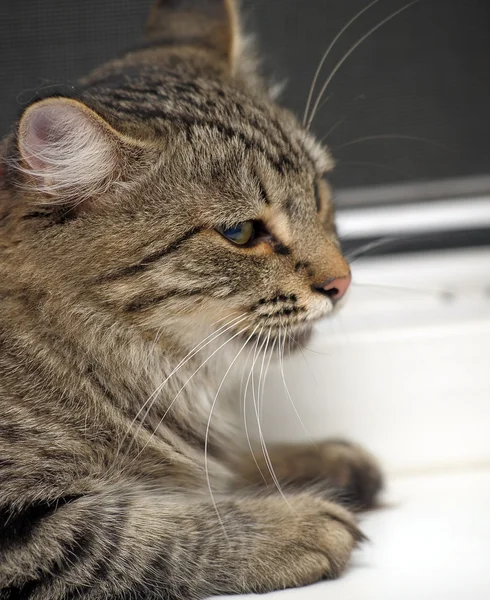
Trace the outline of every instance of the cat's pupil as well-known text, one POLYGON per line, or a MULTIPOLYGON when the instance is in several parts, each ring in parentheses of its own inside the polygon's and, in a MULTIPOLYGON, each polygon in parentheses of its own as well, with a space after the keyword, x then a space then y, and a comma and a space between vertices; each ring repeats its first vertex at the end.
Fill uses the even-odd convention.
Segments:
POLYGON ((226 230, 227 235, 231 236, 235 236, 240 234, 243 230, 243 224, 238 225, 230 229, 226 230))
POLYGON ((244 245, 251 241, 255 236, 255 225, 253 221, 245 221, 234 226, 230 228, 218 228, 218 231, 225 237, 229 240, 236 244, 240 245, 244 245))

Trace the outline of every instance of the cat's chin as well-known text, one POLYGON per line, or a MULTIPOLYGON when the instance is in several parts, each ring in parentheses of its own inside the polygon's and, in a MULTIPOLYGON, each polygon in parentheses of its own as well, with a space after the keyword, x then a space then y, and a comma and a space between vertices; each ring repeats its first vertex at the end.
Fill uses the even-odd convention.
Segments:
POLYGON ((292 339, 290 344, 286 343, 285 354, 288 355, 293 354, 299 351, 307 345, 311 338, 313 334, 313 327, 309 326, 311 327, 301 329, 297 331, 290 334, 292 339))
POLYGON ((261 342, 269 347, 274 343, 279 345, 284 352, 284 356, 292 355, 306 346, 310 340, 313 334, 313 326, 304 327, 304 326, 295 330, 290 328, 286 333, 282 330, 269 330, 268 332, 250 336, 245 334, 241 337, 248 340, 248 345, 257 344, 260 348, 261 342))

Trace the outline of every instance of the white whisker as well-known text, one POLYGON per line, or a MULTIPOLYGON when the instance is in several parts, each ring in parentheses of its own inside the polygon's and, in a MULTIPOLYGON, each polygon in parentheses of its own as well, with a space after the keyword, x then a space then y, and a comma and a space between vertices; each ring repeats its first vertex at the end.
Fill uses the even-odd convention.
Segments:
POLYGON ((323 142, 328 139, 329 136, 341 125, 346 121, 347 117, 344 117, 336 122, 320 140, 320 142, 323 142))
MULTIPOLYGON (((322 143, 329 138, 330 135, 340 126, 347 121, 350 111, 359 100, 365 100, 365 94, 361 94, 356 97, 347 105, 346 109, 344 116, 335 123, 320 140, 320 143, 322 143)), ((330 96, 328 96, 320 105, 317 110, 317 114, 323 105, 330 96)), ((334 151, 337 149, 333 149, 334 151)))
POLYGON ((263 410, 265 388, 266 380, 270 365, 274 350, 276 345, 277 339, 278 338, 275 338, 271 347, 271 349, 268 360, 265 372, 265 375, 263 379, 261 397, 262 395, 262 400, 259 406, 259 415, 261 419, 263 410))
POLYGON ((209 473, 208 462, 208 450, 210 427, 213 413, 218 397, 226 378, 243 350, 249 341, 253 336, 258 326, 257 325, 237 353, 227 369, 219 385, 211 405, 207 424, 206 428, 204 448, 204 460, 206 477, 208 488, 213 505, 219 521, 226 538, 227 534, 216 503, 212 489, 209 473))
POLYGON ((246 437, 248 445, 250 452, 259 472, 260 473, 265 484, 267 484, 267 481, 258 463, 251 441, 248 428, 248 422, 246 408, 246 403, 248 388, 250 383, 257 358, 257 350, 260 339, 260 336, 258 336, 254 346, 251 347, 254 353, 248 376, 246 381, 244 393, 243 398, 243 409, 244 425, 246 437))
POLYGON ((280 370, 284 388, 287 396, 296 415, 303 429, 308 437, 309 441, 317 448, 316 444, 311 437, 297 409, 293 400, 286 382, 284 368, 284 361, 285 341, 286 337, 284 335, 284 339, 281 350, 281 344, 280 339, 278 348, 279 352, 279 356, 280 370))
POLYGON ((172 407, 182 392, 188 384, 199 371, 213 358, 216 353, 238 336, 245 332, 248 327, 246 327, 239 331, 221 345, 204 361, 200 365, 185 382, 176 395, 165 411, 163 415, 147 441, 143 447, 136 456, 133 460, 133 462, 138 458, 148 445, 150 443, 159 427, 161 426, 172 407))
POLYGON ((332 149, 336 152, 341 149, 360 143, 369 141, 386 140, 404 140, 424 143, 438 147, 446 150, 450 149, 444 144, 434 140, 410 135, 388 134, 380 134, 376 135, 370 135, 354 139, 344 143, 332 149))
POLYGON ((302 356, 307 368, 309 372, 318 387, 318 381, 307 360, 302 347, 300 343, 286 330, 286 335, 288 336, 289 340, 295 344, 299 350, 302 356))
POLYGON ((398 240, 402 239, 402 236, 385 236, 376 240, 368 242, 367 243, 356 248, 350 252, 345 253, 345 258, 350 262, 357 258, 363 254, 371 250, 398 240))
MULTIPOLYGON (((177 365, 166 378, 154 391, 141 407, 131 425, 133 424, 141 413, 148 401, 152 399, 156 395, 160 393, 163 388, 175 373, 198 353, 215 340, 230 329, 244 321, 247 313, 242 313, 242 314, 229 321, 207 336, 192 349, 187 354, 177 365)), ((141 420, 143 422, 147 415, 141 420)))
POLYGON ((368 10, 381 0, 374 0, 360 11, 348 21, 334 38, 323 55, 316 70, 309 93, 304 115, 303 120, 303 127, 306 124, 309 110, 311 104, 314 91, 322 68, 331 51, 336 43, 346 30, 368 10))
MULTIPOLYGON (((244 387, 245 374, 246 368, 252 355, 252 353, 254 349, 254 345, 251 345, 250 350, 244 362, 240 383, 239 398, 242 398, 244 387)), ((250 377, 250 371, 249 373, 249 379, 250 377)), ((257 342, 258 344, 258 339, 257 342)), ((248 378, 247 381, 248 383, 248 378)))
POLYGON ((163 334, 166 325, 162 325, 157 331, 151 346, 150 345, 149 353, 151 356, 155 350, 161 337, 163 334))
MULTIPOLYGON (((272 464, 263 433, 260 421, 258 407, 258 400, 255 396, 254 377, 252 373, 252 391, 253 403, 256 416, 260 443, 262 450, 265 462, 273 482, 276 488, 286 503, 290 507, 293 512, 296 512, 289 502, 283 491, 272 464)), ((259 355, 262 350, 267 338, 262 344, 259 350, 259 355)), ((257 388, 257 392, 259 392, 260 384, 260 376, 257 388)))
POLYGON ((261 408, 261 389, 263 397, 263 380, 262 382, 264 370, 267 351, 270 339, 271 332, 269 329, 268 337, 267 335, 265 346, 263 353, 258 382, 257 389, 257 395, 258 409, 259 415, 261 408))
MULTIPOLYGON (((226 323, 224 330, 214 336, 203 345, 200 344, 198 349, 191 352, 178 364, 166 379, 165 379, 145 402, 136 415, 131 424, 125 437, 126 437, 147 403, 150 403, 141 421, 129 447, 131 448, 133 442, 141 428, 158 395, 174 373, 206 346, 231 329, 245 320, 246 316, 242 318, 235 318, 233 324, 226 323)), ((222 348, 229 342, 247 329, 245 327, 217 348, 193 373, 181 388, 176 396, 167 408, 157 427, 143 448, 144 449, 152 438, 154 434, 165 418, 178 397, 185 387, 198 371, 222 348)), ((121 442, 118 449, 118 452, 123 443, 121 442)), ((137 457, 141 454, 142 450, 138 453, 137 457)))
POLYGON ((343 58, 339 61, 331 72, 325 83, 321 89, 318 95, 307 123, 307 129, 311 129, 310 128, 315 116, 322 98, 331 81, 337 72, 352 53, 370 36, 385 24, 390 21, 398 15, 420 1, 421 0, 412 0, 412 1, 396 11, 392 13, 372 28, 365 34, 344 54, 343 58))

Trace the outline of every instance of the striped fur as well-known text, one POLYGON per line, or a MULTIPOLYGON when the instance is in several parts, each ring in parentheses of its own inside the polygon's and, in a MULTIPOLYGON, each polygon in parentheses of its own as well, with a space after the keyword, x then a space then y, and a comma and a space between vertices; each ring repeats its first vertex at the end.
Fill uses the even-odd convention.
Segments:
POLYGON ((325 443, 319 456, 304 449, 271 451, 287 499, 263 483, 255 461, 240 442, 235 423, 240 393, 220 386, 231 365, 267 340, 280 344, 286 334, 305 339, 313 323, 333 310, 332 300, 314 289, 323 282, 349 273, 334 231, 330 193, 322 177, 332 166, 331 157, 289 112, 272 103, 255 70, 256 61, 241 37, 237 11, 232 0, 159 0, 151 12, 145 43, 89 75, 74 92, 37 100, 24 111, 13 135, 2 144, 0 203, 0 598, 41 600, 98 599, 192 600, 223 593, 271 591, 340 575, 361 536, 352 513, 332 500, 332 489, 352 505, 372 505, 382 482, 375 461, 358 447, 335 441, 325 443), (255 220, 268 235, 250 247, 236 247, 216 230, 248 220, 255 220))

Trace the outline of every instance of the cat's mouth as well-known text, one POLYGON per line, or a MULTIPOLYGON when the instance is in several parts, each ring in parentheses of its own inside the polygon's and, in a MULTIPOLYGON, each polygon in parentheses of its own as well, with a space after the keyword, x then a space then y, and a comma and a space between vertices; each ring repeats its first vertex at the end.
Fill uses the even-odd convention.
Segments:
POLYGON ((240 338, 249 343, 277 343, 290 352, 305 345, 311 337, 314 323, 334 312, 334 303, 325 298, 314 299, 306 305, 294 294, 278 294, 272 297, 260 300, 252 306, 250 310, 252 321, 240 333, 240 338))
POLYGON ((253 345, 259 348, 276 346, 281 349, 282 353, 289 354, 305 346, 310 339, 313 333, 313 326, 309 323, 307 324, 303 323, 299 325, 291 325, 279 327, 255 327, 251 332, 243 333, 240 337, 250 345, 253 345))
POLYGON ((251 307, 251 311, 254 317, 254 321, 258 326, 268 330, 280 329, 301 330, 307 328, 311 328, 312 323, 317 321, 327 316, 333 312, 334 308, 334 302, 328 298, 315 296, 307 299, 306 302, 299 300, 296 294, 278 294, 268 298, 263 298, 251 307))

